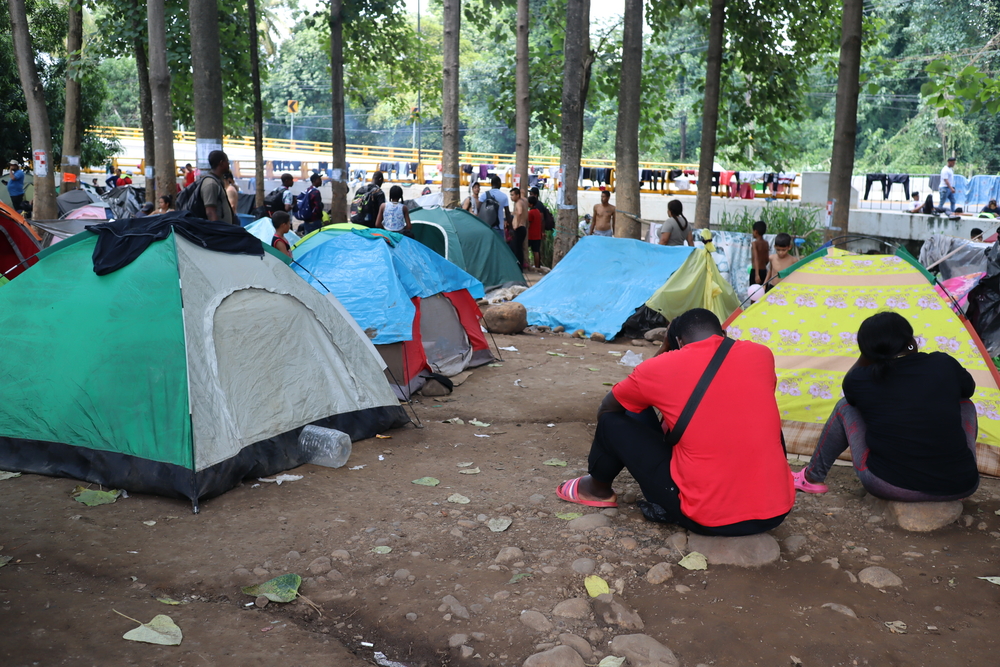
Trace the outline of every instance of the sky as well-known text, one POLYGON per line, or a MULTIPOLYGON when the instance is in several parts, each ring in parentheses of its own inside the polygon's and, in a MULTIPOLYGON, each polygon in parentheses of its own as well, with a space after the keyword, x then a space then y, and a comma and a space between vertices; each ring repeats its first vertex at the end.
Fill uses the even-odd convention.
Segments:
MULTIPOLYGON (((624 0, 591 0, 590 19, 594 21, 615 16, 619 16, 623 14, 624 10, 624 0)), ((428 5, 428 0, 404 0, 408 11, 415 14, 417 11, 418 3, 425 10, 428 5)))

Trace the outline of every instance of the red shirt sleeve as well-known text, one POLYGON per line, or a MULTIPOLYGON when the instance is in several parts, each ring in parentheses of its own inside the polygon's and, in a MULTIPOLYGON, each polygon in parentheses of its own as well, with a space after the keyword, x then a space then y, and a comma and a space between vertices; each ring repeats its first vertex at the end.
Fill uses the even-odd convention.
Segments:
POLYGON ((621 405, 629 411, 638 413, 653 405, 647 397, 648 393, 641 390, 645 375, 642 371, 642 364, 633 370, 629 376, 615 385, 612 389, 612 393, 621 405))

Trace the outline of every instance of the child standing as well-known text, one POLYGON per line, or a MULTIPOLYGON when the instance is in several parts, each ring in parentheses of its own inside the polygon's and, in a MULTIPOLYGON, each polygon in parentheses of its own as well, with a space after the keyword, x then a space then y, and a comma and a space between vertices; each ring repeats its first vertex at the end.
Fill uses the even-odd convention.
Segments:
POLYGON ((533 262, 536 270, 540 270, 541 266, 540 260, 542 235, 543 233, 543 217, 538 205, 538 196, 530 195, 527 200, 529 205, 528 220, 527 240, 529 248, 533 256, 533 262))
POLYGON ((294 256, 288 243, 284 237, 291 229, 290 215, 286 211, 280 210, 273 213, 272 217, 272 221, 275 231, 271 243, 273 247, 291 258, 294 256))
POLYGON ((786 233, 780 233, 775 236, 774 244, 775 254, 771 254, 768 259, 769 264, 769 268, 767 276, 767 289, 770 289, 780 282, 779 273, 791 266, 797 261, 797 257, 790 255, 792 240, 790 235, 786 233))
POLYGON ((753 285, 758 284, 762 285, 766 282, 768 261, 769 245, 767 241, 763 238, 767 228, 766 223, 762 221, 758 221, 753 224, 752 231, 753 238, 751 258, 752 264, 749 284, 753 285))
POLYGON ((393 185, 389 193, 389 201, 381 204, 377 216, 375 226, 393 232, 401 233, 412 238, 412 227, 407 207, 402 203, 403 191, 399 185, 393 185))

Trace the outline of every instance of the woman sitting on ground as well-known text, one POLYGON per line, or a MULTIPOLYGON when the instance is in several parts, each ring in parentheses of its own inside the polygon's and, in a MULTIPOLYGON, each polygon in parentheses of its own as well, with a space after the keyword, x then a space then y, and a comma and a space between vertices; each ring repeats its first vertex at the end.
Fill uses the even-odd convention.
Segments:
POLYGON ((402 203, 403 193, 401 186, 393 185, 389 193, 389 201, 382 204, 378 212, 375 227, 403 234, 412 238, 412 227, 407 207, 402 203))
POLYGON ((974 453, 978 429, 976 408, 970 400, 976 388, 973 376, 946 352, 919 353, 910 323, 896 312, 881 312, 863 321, 856 337, 862 355, 843 380, 844 397, 836 405, 822 432, 817 448, 808 465, 793 474, 796 489, 811 493, 825 493, 828 487, 822 483, 837 457, 849 447, 856 473, 865 489, 875 497, 903 502, 946 501, 963 499, 975 493, 980 481, 974 453))
POLYGON ((158 206, 154 214, 164 214, 175 211, 172 205, 173 200, 171 195, 161 195, 158 199, 158 206))

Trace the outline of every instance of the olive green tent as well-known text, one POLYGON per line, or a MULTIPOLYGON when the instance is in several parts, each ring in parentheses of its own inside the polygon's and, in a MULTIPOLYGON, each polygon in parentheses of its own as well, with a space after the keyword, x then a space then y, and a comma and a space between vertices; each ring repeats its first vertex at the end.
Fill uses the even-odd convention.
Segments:
POLYGON ((435 208, 419 209, 410 212, 414 238, 450 261, 482 282, 486 290, 509 283, 527 285, 511 250, 498 234, 473 215, 462 209, 435 208))

